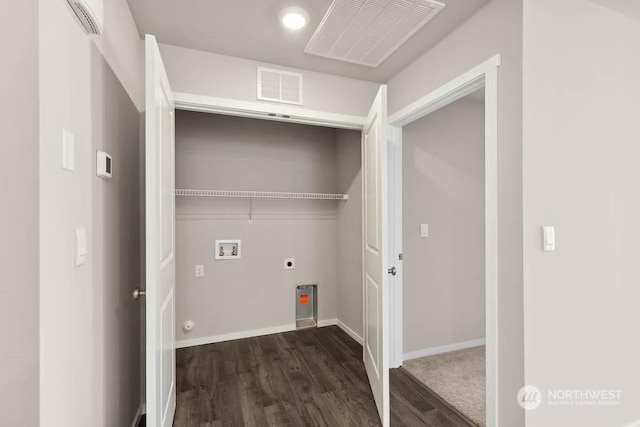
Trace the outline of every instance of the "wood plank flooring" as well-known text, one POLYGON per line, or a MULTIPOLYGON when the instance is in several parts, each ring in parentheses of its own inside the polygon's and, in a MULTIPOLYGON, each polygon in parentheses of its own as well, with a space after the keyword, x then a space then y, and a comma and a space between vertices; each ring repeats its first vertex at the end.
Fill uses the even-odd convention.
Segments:
MULTIPOLYGON (((177 405, 174 427, 255 426, 380 426, 379 419, 362 360, 362 347, 338 327, 328 327, 232 341, 177 350, 177 405)), ((472 425, 403 369, 391 370, 391 426, 467 427, 472 425)))

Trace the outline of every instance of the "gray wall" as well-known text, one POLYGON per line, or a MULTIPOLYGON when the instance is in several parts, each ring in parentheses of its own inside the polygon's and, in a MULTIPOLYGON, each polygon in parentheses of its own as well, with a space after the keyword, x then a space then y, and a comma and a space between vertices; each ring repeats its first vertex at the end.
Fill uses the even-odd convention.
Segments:
POLYGON ((640 232, 639 166, 640 148, 640 20, 633 14, 627 16, 615 10, 625 4, 638 11, 638 2, 600 0, 596 3, 585 0, 525 0, 524 145, 525 378, 527 383, 539 387, 543 396, 542 406, 527 412, 527 426, 627 426, 640 424, 640 384, 638 328, 640 324, 640 272, 638 268, 640 232), (621 406, 594 406, 548 405, 546 399, 549 389, 596 389, 621 390, 621 406), (555 252, 542 252, 541 229, 542 225, 555 225, 557 239, 555 252))
POLYGON ((337 165, 338 191, 349 195, 348 203, 338 203, 338 262, 337 309, 338 319, 347 327, 360 337, 363 337, 363 306, 362 293, 363 289, 362 240, 362 210, 361 131, 336 130, 337 146, 337 165))
POLYGON ((0 194, 3 200, 3 208, 0 212, 0 255, 3 281, 0 285, 0 340, 2 347, 0 354, 0 400, 2 404, 2 425, 38 426, 39 336, 39 270, 38 217, 39 178, 38 127, 38 2, 34 0, 16 2, 1 2, 0 7, 0 50, 3 56, 0 72, 0 121, 3 132, 3 166, 0 170, 0 194))
POLYGON ((467 96, 403 128, 403 152, 404 326, 404 353, 485 338, 484 215, 484 105, 482 100, 467 96), (429 224, 429 237, 423 238, 420 234, 420 223, 429 224))
POLYGON ((94 372, 94 392, 99 403, 93 415, 105 426, 128 426, 133 419, 140 403, 140 302, 131 298, 132 289, 140 285, 141 234, 140 225, 140 197, 144 194, 140 181, 140 114, 120 82, 96 47, 92 51, 92 108, 93 122, 92 133, 93 149, 107 152, 112 156, 114 167, 113 178, 107 181, 93 176, 92 183, 94 236, 93 243, 94 262, 93 279, 94 292, 93 307, 96 334, 93 341, 94 361, 103 368, 94 372))
POLYGON ((160 49, 173 91, 256 102, 266 102, 256 100, 256 67, 260 66, 302 72, 304 87, 303 92, 304 106, 293 108, 300 108, 346 114, 365 116, 368 111, 380 85, 376 83, 352 79, 305 70, 298 70, 280 66, 169 45, 161 44, 160 49))
MULTIPOLYGON (((179 197, 176 204, 177 226, 176 236, 177 286, 176 295, 177 341, 293 324, 295 320, 294 307, 294 289, 296 284, 319 283, 319 320, 336 319, 336 307, 337 232, 336 211, 337 201, 270 200, 260 199, 255 200, 255 217, 253 225, 248 222, 249 201, 245 199, 200 199, 179 197), (242 260, 214 261, 215 239, 242 239, 242 260), (197 327, 186 335, 182 329, 182 322, 193 319, 197 327), (296 258, 296 269, 284 271, 283 258, 296 258), (197 264, 205 265, 205 278, 195 278, 194 269, 197 264)), ((337 188, 336 139, 334 129, 208 114, 178 111, 176 119, 176 188, 318 192, 335 192, 337 188)))
POLYGON ((139 147, 137 122, 140 116, 134 105, 141 105, 142 79, 135 79, 141 69, 141 59, 136 55, 140 42, 125 0, 105 1, 105 33, 99 37, 87 36, 65 1, 41 0, 39 4, 39 115, 40 144, 39 148, 40 166, 40 417, 42 426, 94 426, 131 425, 139 403, 137 368, 139 361, 132 359, 137 346, 132 337, 140 327, 133 308, 124 302, 126 288, 132 289, 139 284, 133 264, 137 265, 135 235, 139 222, 137 206, 125 202, 137 191, 138 179, 120 183, 133 187, 114 189, 120 178, 139 176, 126 158, 114 165, 117 177, 109 183, 100 182, 95 173, 95 148, 103 146, 127 156, 139 147), (63 171, 60 160, 62 128, 75 135, 75 172, 63 171), (88 232, 89 253, 86 265, 74 267, 74 229, 83 226, 88 232), (131 241, 117 239, 122 233, 131 233, 131 241), (101 272, 111 268, 117 269, 104 278, 101 272))
POLYGON ((474 15, 425 54, 389 81, 389 112, 393 113, 498 53, 502 54, 502 64, 499 70, 498 153, 498 231, 499 235, 498 296, 498 352, 499 370, 498 387, 500 403, 498 417, 500 425, 519 426, 524 424, 524 414, 514 398, 523 383, 523 318, 522 285, 522 2, 511 0, 492 0, 474 15))

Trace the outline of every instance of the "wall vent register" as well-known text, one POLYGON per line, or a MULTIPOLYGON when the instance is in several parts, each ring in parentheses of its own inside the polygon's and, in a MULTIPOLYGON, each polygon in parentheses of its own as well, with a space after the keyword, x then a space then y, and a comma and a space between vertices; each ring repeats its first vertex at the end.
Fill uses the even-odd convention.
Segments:
POLYGON ((280 70, 261 67, 257 67, 257 99, 259 100, 298 105, 303 105, 303 74, 297 73, 280 70))

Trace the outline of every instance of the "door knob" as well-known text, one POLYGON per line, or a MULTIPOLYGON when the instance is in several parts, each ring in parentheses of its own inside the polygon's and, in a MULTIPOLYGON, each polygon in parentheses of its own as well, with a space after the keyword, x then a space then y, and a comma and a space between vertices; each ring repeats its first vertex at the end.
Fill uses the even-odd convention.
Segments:
POLYGON ((394 276, 397 274, 397 271, 395 267, 392 267, 388 269, 388 273, 394 276))
POLYGON ((134 300, 139 300, 141 296, 142 297, 146 295, 146 290, 140 290, 139 288, 135 288, 133 291, 132 296, 134 300))

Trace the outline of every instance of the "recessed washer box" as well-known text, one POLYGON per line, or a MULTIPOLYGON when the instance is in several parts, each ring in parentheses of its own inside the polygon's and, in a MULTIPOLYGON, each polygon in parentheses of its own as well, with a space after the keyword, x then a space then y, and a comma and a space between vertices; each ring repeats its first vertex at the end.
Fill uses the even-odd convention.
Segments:
POLYGON ((215 260, 232 260, 241 258, 241 240, 216 240, 215 253, 215 260))

